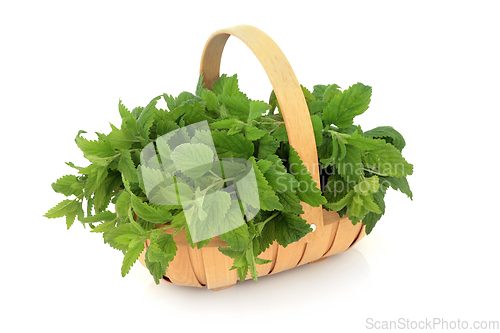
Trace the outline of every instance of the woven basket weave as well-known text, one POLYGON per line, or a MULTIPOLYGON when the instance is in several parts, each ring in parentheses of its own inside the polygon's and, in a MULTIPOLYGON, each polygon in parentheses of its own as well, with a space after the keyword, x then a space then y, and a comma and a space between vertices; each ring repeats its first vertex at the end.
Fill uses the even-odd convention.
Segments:
MULTIPOLYGON (((221 57, 226 42, 231 35, 240 39, 251 49, 265 70, 273 87, 282 112, 290 143, 298 153, 314 180, 319 184, 319 172, 316 145, 308 108, 298 81, 287 59, 272 39, 259 29, 245 24, 217 31, 210 36, 206 44, 202 55, 200 71, 204 76, 205 88, 210 89, 219 76, 221 57)), ((365 227, 360 223, 353 225, 347 217, 340 218, 338 214, 302 203, 304 212, 301 216, 315 229, 299 241, 291 244, 284 248, 275 242, 264 252, 259 257, 263 259, 271 259, 272 263, 257 265, 258 277, 280 272, 303 264, 320 261, 331 255, 346 251, 359 241, 365 234, 365 227)), ((214 237, 209 244, 200 249, 192 249, 186 239, 186 233, 182 232, 174 236, 178 249, 175 258, 170 264, 163 278, 168 282, 184 286, 205 287, 216 290, 226 288, 236 284, 238 278, 236 270, 230 270, 233 260, 218 251, 218 247, 227 245, 218 237, 214 237)), ((144 250, 139 259, 145 267, 144 250)), ((167 229, 163 232, 173 233, 173 229, 167 229)), ((146 241, 146 249, 150 243, 146 241)))

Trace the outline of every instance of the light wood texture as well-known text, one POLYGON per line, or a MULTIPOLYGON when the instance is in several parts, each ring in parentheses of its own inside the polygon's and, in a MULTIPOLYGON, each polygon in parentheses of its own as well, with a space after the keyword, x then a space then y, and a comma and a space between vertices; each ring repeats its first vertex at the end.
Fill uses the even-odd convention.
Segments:
MULTIPOLYGON (((318 160, 315 139, 309 112, 302 90, 294 72, 284 54, 272 39, 262 31, 252 26, 246 25, 237 26, 217 31, 211 35, 205 45, 201 60, 200 71, 204 76, 204 83, 206 88, 210 89, 219 76, 222 53, 227 40, 231 35, 236 37, 245 43, 255 55, 263 67, 273 87, 282 112, 290 143, 298 153, 305 166, 312 175, 314 181, 318 184, 320 180, 318 160)), ((305 220, 316 225, 316 230, 306 235, 306 241, 311 242, 323 235, 323 225, 321 207, 312 207, 302 202, 304 212, 302 216, 305 220)))
POLYGON ((277 273, 296 267, 303 255, 306 245, 306 241, 304 238, 294 243, 290 244, 285 248, 280 245, 278 245, 276 261, 274 267, 270 273, 271 274, 277 273))
MULTIPOLYGON (((323 237, 313 242, 308 243, 303 239, 284 248, 275 242, 258 257, 274 261, 270 263, 257 266, 258 276, 260 277, 281 272, 303 264, 317 262, 325 259, 329 256, 349 249, 365 236, 365 230, 360 223, 354 226, 347 217, 340 218, 336 212, 322 210, 325 223, 325 233, 323 237)), ((218 247, 206 245, 201 249, 192 249, 187 243, 183 245, 178 245, 178 251, 176 257, 171 263, 165 275, 167 282, 182 285, 200 287, 205 287, 209 289, 220 290, 236 284, 238 278, 235 270, 229 270, 232 266, 233 260, 218 251, 218 247)), ((143 251, 139 259, 141 263, 145 266, 143 251)), ((218 244, 221 239, 214 239, 214 244, 218 244)), ((146 250, 150 242, 146 241, 146 250)), ((248 274, 246 279, 252 278, 248 274)))
POLYGON ((180 246, 177 251, 173 261, 171 262, 167 271, 165 275, 166 275, 173 284, 188 286, 199 287, 205 287, 199 281, 193 270, 191 256, 190 258, 188 247, 190 246, 180 246))
POLYGON ((219 288, 234 285, 237 281, 237 274, 236 270, 230 270, 233 263, 233 259, 223 254, 214 247, 201 248, 203 256, 203 261, 206 274, 207 288, 210 289, 219 288))
MULTIPOLYGON (((208 39, 203 52, 200 71, 203 71, 205 87, 210 88, 219 76, 220 63, 223 50, 229 36, 234 35, 245 43, 254 53, 264 68, 274 89, 281 107, 290 142, 297 151, 315 180, 319 185, 319 172, 316 147, 308 110, 299 84, 287 60, 280 49, 267 35, 257 28, 243 25, 217 31, 208 39)), ((304 211, 303 218, 316 225, 316 230, 297 242, 290 244, 285 248, 275 242, 258 257, 271 260, 271 263, 256 266, 259 277, 284 271, 303 264, 321 261, 334 254, 348 250, 366 235, 364 226, 360 223, 353 225, 346 215, 342 218, 335 212, 327 211, 320 207, 314 208, 303 203, 304 211)), ((217 236, 201 249, 192 249, 186 239, 185 231, 173 236, 179 251, 165 274, 165 280, 175 284, 200 287, 216 290, 224 289, 236 284, 238 279, 236 270, 230 270, 234 260, 222 254, 217 248, 227 244, 217 236)), ((145 266, 145 250, 138 259, 145 266)), ((162 232, 173 234, 173 229, 169 228, 162 232)), ((246 279, 252 278, 248 274, 246 279)), ((146 250, 149 244, 147 240, 146 250)))
POLYGON ((357 238, 360 234, 361 229, 362 225, 361 222, 354 225, 351 222, 347 217, 343 217, 339 222, 339 224, 335 234, 334 240, 330 248, 325 254, 325 256, 330 256, 342 252, 346 251, 357 238))

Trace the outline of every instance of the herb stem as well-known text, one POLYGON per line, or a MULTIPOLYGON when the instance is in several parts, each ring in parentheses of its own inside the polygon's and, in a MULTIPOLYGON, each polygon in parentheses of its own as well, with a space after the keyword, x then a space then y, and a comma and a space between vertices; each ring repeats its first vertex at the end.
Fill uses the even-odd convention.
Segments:
POLYGON ((220 180, 222 178, 216 174, 211 170, 209 170, 210 173, 220 180))
POLYGON ((218 185, 222 182, 224 182, 224 183, 235 179, 237 177, 231 177, 233 178, 222 179, 212 184, 202 191, 201 193, 205 196, 208 191, 208 190, 218 185))
POLYGON ((376 175, 384 177, 386 177, 389 175, 383 174, 372 169, 363 168, 364 171, 370 172, 376 175))
POLYGON ((281 213, 278 211, 274 213, 269 217, 265 220, 259 223, 260 224, 264 224, 264 225, 275 217, 281 213))

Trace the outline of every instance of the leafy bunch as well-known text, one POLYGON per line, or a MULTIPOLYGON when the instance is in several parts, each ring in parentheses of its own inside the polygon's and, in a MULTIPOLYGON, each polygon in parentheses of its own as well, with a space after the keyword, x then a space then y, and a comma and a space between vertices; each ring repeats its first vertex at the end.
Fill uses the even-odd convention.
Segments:
POLYGON ((303 88, 311 115, 311 120, 314 128, 322 177, 321 183, 324 197, 329 201, 323 208, 336 211, 342 216, 347 213, 353 224, 362 221, 368 235, 385 211, 384 195, 389 187, 402 192, 412 199, 412 194, 406 176, 413 174, 413 165, 407 162, 402 155, 402 151, 406 144, 402 135, 391 126, 381 126, 364 132, 359 125, 353 125, 354 117, 363 113, 368 109, 372 91, 371 87, 358 83, 343 91, 336 85, 316 85, 312 93, 303 88))
POLYGON ((175 235, 184 233, 191 247, 203 248, 212 238, 199 239, 193 237, 195 230, 206 230, 228 244, 218 250, 235 260, 232 269, 236 269, 241 281, 249 273, 257 281, 256 265, 270 262, 257 257, 275 241, 284 247, 299 240, 311 231, 309 224, 299 216, 303 213, 301 202, 346 214, 354 224, 363 221, 368 234, 385 211, 384 195, 390 186, 412 197, 406 177, 412 173, 412 166, 400 155, 406 141, 393 127, 379 127, 365 132, 353 124, 353 118, 367 110, 372 89, 359 83, 343 91, 336 85, 317 85, 312 92, 302 87, 311 116, 321 170, 320 190, 297 153, 290 145, 279 104, 273 92, 268 103, 251 99, 239 90, 237 76, 222 75, 213 85, 211 90, 204 88, 201 75, 195 93, 183 92, 176 97, 165 94, 156 97, 145 107, 138 107, 130 111, 119 101, 121 127, 112 126, 109 134, 97 133, 96 141, 83 138, 84 131, 80 131, 74 141, 91 164, 81 168, 68 161, 67 165, 77 170, 77 175, 65 175, 52 184, 53 190, 68 197, 44 214, 49 218, 65 217, 68 230, 76 219, 96 233, 102 233, 105 243, 123 252, 122 276, 126 275, 145 248, 145 241, 150 240, 145 255, 145 262, 156 283, 162 278, 177 250, 175 235), (257 189, 248 192, 244 201, 229 189, 244 180, 242 169, 252 169, 257 189), (178 134, 188 136, 192 143, 172 147, 164 138, 178 134), (218 233, 210 223, 223 218, 233 224, 231 228, 218 233), (171 170, 150 164, 157 160, 165 163, 171 160, 171 170), (209 127, 189 132, 190 126, 205 122, 209 127), (157 108, 157 101, 165 99, 168 110, 157 108), (193 168, 193 160, 204 161, 203 167, 193 168), (151 184, 164 184, 155 193, 151 188, 151 184), (247 162, 226 164, 222 161, 231 159, 247 162), (199 223, 194 226, 186 222, 194 216, 199 223), (212 142, 215 151, 208 150, 206 142, 212 142), (111 203, 115 204, 116 212, 108 210, 111 203), (244 216, 244 223, 238 223, 238 216, 244 216), (189 207, 181 204, 182 200, 190 203, 189 207), (170 177, 175 180, 164 183, 170 177))

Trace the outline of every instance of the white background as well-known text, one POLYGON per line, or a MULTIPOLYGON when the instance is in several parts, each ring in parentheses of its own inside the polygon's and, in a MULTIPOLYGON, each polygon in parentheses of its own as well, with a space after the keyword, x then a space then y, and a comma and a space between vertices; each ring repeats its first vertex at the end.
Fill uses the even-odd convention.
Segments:
MULTIPOLYGON (((309 1, 295 2, 249 1, 151 2, 67 1, 2 1, 0 5, 0 95, 2 135, 2 206, 0 297, 0 332, 50 331, 55 332, 211 331, 260 332, 359 332, 366 329, 368 317, 377 321, 407 319, 414 321, 441 319, 450 321, 500 320, 499 232, 498 125, 500 76, 499 19, 500 6, 498 1, 309 1), (166 284, 155 285, 146 269, 137 263, 126 278, 120 276, 122 254, 104 244, 100 235, 92 234, 77 223, 67 232, 64 219, 48 220, 41 215, 64 198, 49 187, 60 176, 74 172, 64 162, 87 165, 73 140, 79 129, 89 132, 109 132, 109 122, 119 124, 118 99, 131 108, 148 103, 150 99, 164 92, 175 95, 184 90, 193 91, 198 77, 199 61, 205 41, 213 31, 238 24, 252 24, 269 34, 286 54, 300 82, 311 89, 316 84, 338 83, 343 89, 359 81, 374 88, 370 109, 357 119, 364 129, 390 124, 404 134, 407 144, 403 154, 416 168, 409 181, 414 193, 414 201, 395 191, 386 196, 387 212, 374 231, 351 250, 321 262, 260 279, 256 286, 251 280, 219 292, 166 284)), ((223 56, 222 73, 239 73, 240 86, 251 98, 267 100, 271 87, 255 56, 237 39, 230 38, 223 56)))

